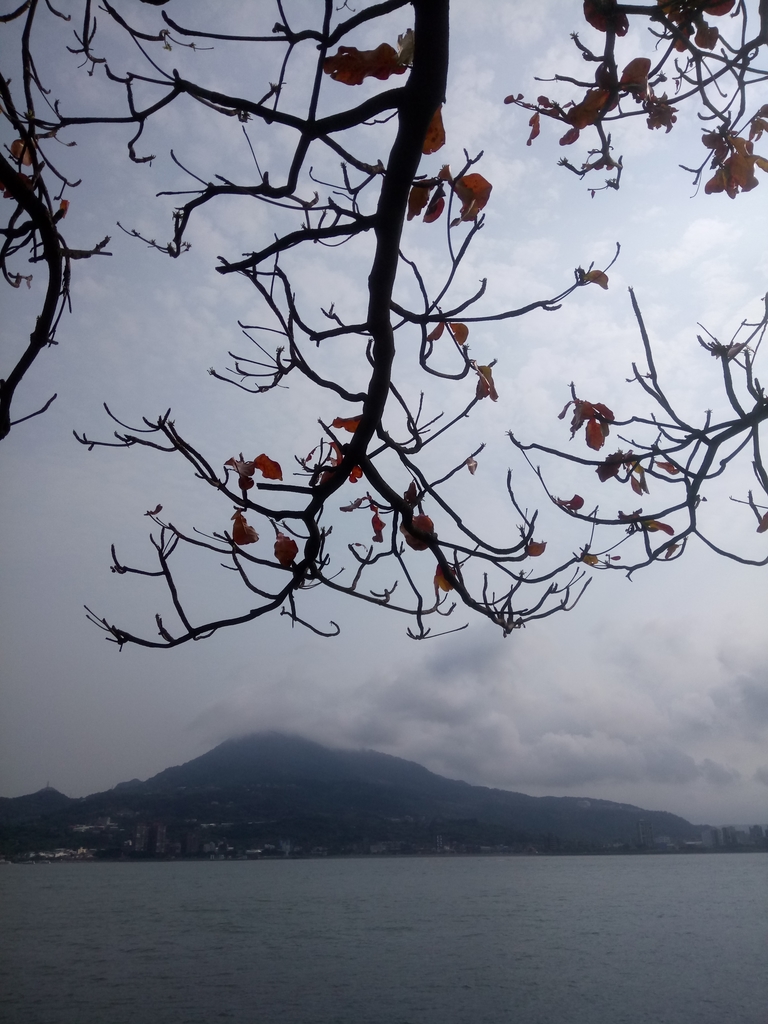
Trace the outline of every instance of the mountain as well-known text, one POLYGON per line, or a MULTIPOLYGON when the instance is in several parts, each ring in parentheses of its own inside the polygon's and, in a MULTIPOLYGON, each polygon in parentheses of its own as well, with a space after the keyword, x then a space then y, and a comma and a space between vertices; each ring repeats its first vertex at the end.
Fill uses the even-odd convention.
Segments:
POLYGON ((20 822, 37 819, 61 811, 72 803, 71 799, 50 786, 46 787, 32 794, 16 798, 0 798, 0 822, 20 822))
POLYGON ((28 797, 0 800, 0 850, 16 852, 35 838, 71 847, 73 830, 81 834, 78 845, 133 851, 137 824, 162 823, 169 842, 180 851, 215 841, 225 849, 266 848, 289 842, 306 850, 321 848, 335 852, 369 852, 371 846, 407 850, 433 850, 436 844, 470 851, 483 847, 521 848, 533 844, 547 850, 574 851, 637 844, 639 819, 675 841, 697 839, 700 829, 679 816, 609 801, 570 797, 535 797, 444 778, 416 763, 373 751, 331 749, 306 739, 269 732, 226 741, 204 755, 182 765, 168 768, 144 782, 132 780, 107 791, 74 801, 48 788, 28 797))
POLYGON ((572 797, 531 797, 520 793, 478 786, 440 776, 414 762, 369 750, 352 751, 331 749, 304 739, 268 732, 228 741, 197 759, 163 771, 143 784, 145 792, 159 794, 185 788, 271 786, 281 793, 280 802, 299 810, 330 813, 343 810, 377 814, 455 819, 475 818, 486 822, 513 826, 524 831, 561 834, 565 838, 592 841, 634 841, 639 817, 649 820, 657 833, 684 839, 696 834, 696 828, 684 819, 664 812, 650 812, 631 805, 572 797))

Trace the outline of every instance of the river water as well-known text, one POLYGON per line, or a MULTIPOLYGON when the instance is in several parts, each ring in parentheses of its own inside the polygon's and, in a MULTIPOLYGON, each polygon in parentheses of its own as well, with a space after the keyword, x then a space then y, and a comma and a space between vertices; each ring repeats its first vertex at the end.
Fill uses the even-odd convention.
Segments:
POLYGON ((6 1024, 213 1024, 226 1021, 260 1024, 724 1024, 768 1024, 768 856, 757 854, 564 857, 375 858, 301 861, 92 863, 0 867, 0 1019, 6 1024))

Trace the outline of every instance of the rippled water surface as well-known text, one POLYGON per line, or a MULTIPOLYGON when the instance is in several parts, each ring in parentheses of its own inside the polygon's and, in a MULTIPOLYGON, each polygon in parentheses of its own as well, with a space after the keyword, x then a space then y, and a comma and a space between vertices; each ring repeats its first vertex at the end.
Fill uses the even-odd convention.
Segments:
POLYGON ((768 855, 699 855, 695 856, 412 858, 295 861, 74 864, 0 867, 0 1020, 9 1024, 213 1024, 220 1021, 296 1024, 718 1024, 768 1024, 768 855))

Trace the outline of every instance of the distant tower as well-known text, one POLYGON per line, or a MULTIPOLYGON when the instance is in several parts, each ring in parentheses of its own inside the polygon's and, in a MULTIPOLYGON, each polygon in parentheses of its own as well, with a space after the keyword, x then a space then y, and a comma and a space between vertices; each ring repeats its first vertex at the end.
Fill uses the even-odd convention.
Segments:
POLYGON ((641 848, 652 848, 654 844, 654 836, 652 824, 648 821, 644 819, 640 819, 637 823, 637 845, 641 848))
POLYGON ((723 846, 730 847, 735 847, 737 844, 736 830, 734 826, 723 826, 722 831, 721 829, 723 846))
POLYGON ((163 856, 166 852, 167 839, 166 832, 166 827, 164 823, 156 822, 150 831, 149 840, 150 852, 158 856, 163 856))
POLYGON ((720 840, 719 829, 712 827, 706 827, 701 833, 702 843, 704 847, 714 849, 720 847, 720 840))
POLYGON ((146 824, 140 823, 135 826, 134 833, 134 841, 133 850, 137 853, 143 853, 147 852, 149 836, 149 831, 146 824))

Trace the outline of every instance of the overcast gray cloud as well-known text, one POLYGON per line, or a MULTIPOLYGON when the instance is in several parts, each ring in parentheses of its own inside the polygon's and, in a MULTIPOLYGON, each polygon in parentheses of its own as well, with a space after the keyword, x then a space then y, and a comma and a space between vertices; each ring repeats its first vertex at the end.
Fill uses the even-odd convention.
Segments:
MULTIPOLYGON (((749 781, 761 762, 768 731, 718 703, 717 695, 730 691, 725 667, 716 655, 723 636, 706 641, 683 620, 669 622, 667 640, 658 621, 637 621, 640 640, 619 640, 607 657, 600 632, 616 625, 602 611, 598 630, 581 636, 576 617, 548 625, 546 638, 530 630, 510 644, 484 626, 425 647, 413 645, 386 667, 356 666, 320 683, 327 666, 319 661, 315 672, 242 682, 228 697, 212 704, 191 724, 192 732, 213 743, 230 735, 268 728, 288 730, 333 744, 370 747, 415 759, 448 776, 534 793, 569 793, 647 803, 697 817, 726 819, 760 811, 760 794, 749 781)), ((371 644, 371 662, 379 664, 376 642, 371 644)))
MULTIPOLYGON (((109 574, 109 544, 126 560, 150 562, 144 511, 161 502, 178 525, 220 530, 221 507, 173 459, 143 452, 86 451, 71 440, 72 428, 107 437, 101 401, 134 422, 172 406, 178 423, 221 463, 242 449, 306 453, 317 440, 307 392, 298 386, 254 399, 214 381, 205 371, 225 364, 227 350, 249 351, 236 322, 252 323, 256 308, 247 282, 214 274, 216 256, 246 251, 270 229, 264 210, 225 206, 196 220, 191 253, 168 262, 118 232, 110 260, 75 267, 74 310, 32 379, 28 406, 60 392, 48 415, 27 423, 2 444, 2 531, 4 711, 0 725, 0 792, 11 796, 50 783, 75 796, 190 759, 227 737, 258 729, 283 729, 342 746, 366 746, 410 758, 446 775, 537 794, 566 793, 638 803, 717 823, 767 820, 768 642, 765 629, 766 573, 723 562, 701 549, 630 583, 617 574, 600 574, 577 609, 504 638, 476 620, 468 630, 418 645, 404 637, 404 621, 377 609, 349 607, 332 595, 310 592, 306 600, 312 622, 341 621, 342 637, 324 642, 276 617, 174 652, 117 651, 83 620, 82 604, 146 632, 162 602, 151 581, 109 574)), ((499 404, 483 403, 450 444, 488 443, 476 475, 455 498, 483 511, 501 537, 514 528, 502 485, 513 455, 506 430, 561 445, 564 427, 557 419, 573 379, 588 397, 625 407, 637 399, 625 382, 640 346, 625 287, 635 286, 675 400, 694 416, 718 404, 716 361, 703 357, 696 341, 697 321, 724 335, 757 312, 768 285, 768 257, 758 224, 768 213, 768 180, 747 196, 690 197, 690 180, 676 166, 698 152, 699 127, 682 123, 665 139, 639 128, 626 131, 623 189, 591 199, 583 185, 555 165, 562 151, 548 134, 527 149, 525 117, 500 102, 510 92, 539 90, 531 76, 581 66, 556 15, 574 9, 573 28, 581 27, 580 5, 550 0, 521 21, 511 5, 453 0, 459 33, 445 118, 449 134, 485 156, 481 169, 495 185, 487 222, 459 277, 468 294, 487 276, 489 305, 505 307, 551 294, 569 283, 574 265, 607 262, 618 239, 624 247, 607 293, 585 289, 556 314, 537 313, 505 325, 473 327, 474 350, 498 358, 499 404)), ((100 238, 118 219, 154 237, 168 232, 167 210, 152 198, 161 187, 187 185, 166 154, 171 145, 206 176, 251 160, 238 128, 220 120, 164 124, 146 143, 159 155, 153 168, 128 166, 119 136, 95 149, 85 133, 67 157, 86 179, 69 212, 73 231, 100 238)), ((294 259, 309 308, 333 302, 352 321, 365 301, 359 271, 366 253, 339 250, 339 264, 306 252, 294 259)), ((195 589, 194 613, 243 607, 237 583, 192 559, 181 578, 195 589)), ((750 469, 723 486, 722 502, 704 510, 724 536, 740 536, 740 511, 727 498, 750 487, 750 469)), ((442 256, 418 224, 410 224, 405 239, 429 281, 438 279, 442 256)), ((576 550, 580 538, 546 506, 539 522, 550 545, 576 550)), ((514 463, 514 483, 532 506, 543 493, 524 465, 514 463)), ((575 492, 577 472, 566 466, 557 468, 555 493, 575 492)), ((349 351, 333 356, 340 375, 356 373, 349 351)), ((281 145, 270 143, 260 155, 266 166, 281 162, 281 145)), ((1 293, 6 310, 28 297, 1 293)), ((442 396, 428 391, 426 402, 440 412, 442 396)), ((753 521, 743 528, 744 543, 755 543, 753 521)), ((472 620, 458 609, 448 626, 472 620)), ((353 533, 352 518, 334 526, 353 533)), ((338 415, 330 403, 316 414, 338 415)))

